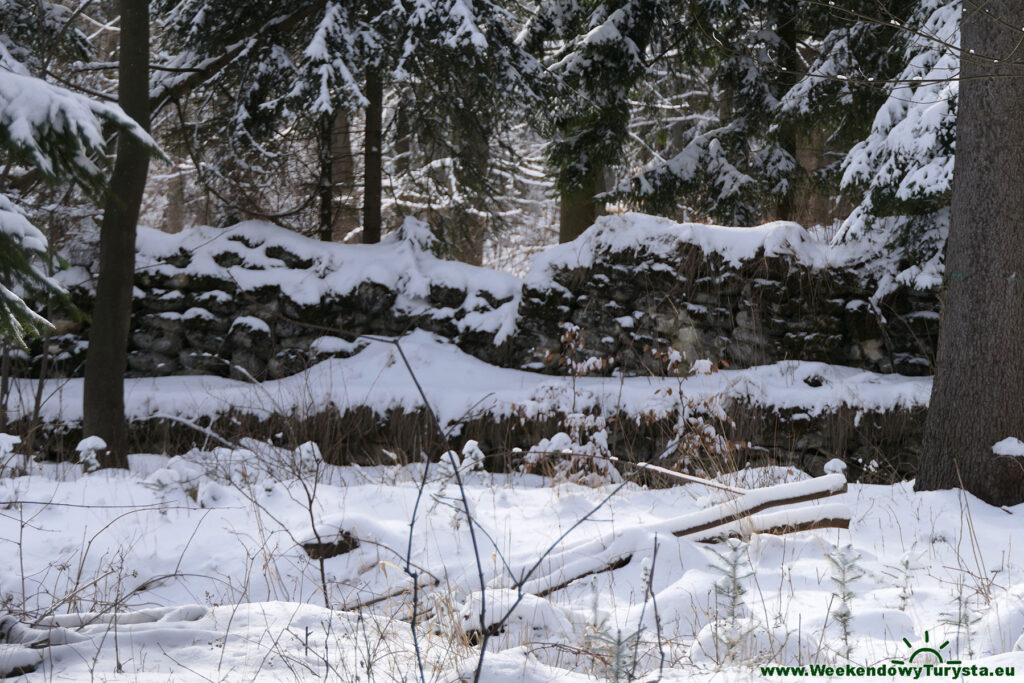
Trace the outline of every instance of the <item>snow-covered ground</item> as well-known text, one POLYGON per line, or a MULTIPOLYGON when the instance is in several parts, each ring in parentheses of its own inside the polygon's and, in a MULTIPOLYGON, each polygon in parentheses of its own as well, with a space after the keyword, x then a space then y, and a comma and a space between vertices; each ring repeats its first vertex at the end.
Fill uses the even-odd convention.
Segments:
MULTIPOLYGON (((598 406, 607 413, 666 414, 678 407, 681 395, 698 402, 714 397, 745 400, 755 405, 783 409, 799 408, 811 416, 845 405, 858 409, 883 411, 927 405, 932 378, 882 374, 819 362, 783 361, 771 365, 683 377, 560 377, 492 366, 459 350, 455 345, 427 332, 413 331, 399 343, 441 422, 453 424, 473 413, 507 416, 514 412, 526 416, 583 411, 598 406)), ((261 415, 316 411, 333 405, 343 412, 355 406, 368 406, 381 415, 394 408, 416 410, 423 402, 393 344, 366 341, 363 350, 349 358, 325 361, 295 376, 257 384, 211 376, 180 376, 127 379, 126 384, 126 410, 130 419, 165 416, 188 420, 235 411, 261 415)), ((46 422, 79 422, 82 414, 82 379, 55 379, 44 383, 40 416, 46 422)), ((37 380, 14 380, 8 408, 12 417, 31 414, 38 386, 37 380)))
MULTIPOLYGON (((427 680, 456 681, 471 675, 479 656, 467 633, 480 626, 480 574, 492 624, 516 601, 515 580, 567 531, 544 566, 557 574, 628 543, 634 551, 625 566, 583 578, 545 596, 527 595, 489 645, 481 681, 612 681, 615 667, 647 680, 705 680, 762 680, 760 664, 876 666, 906 659, 925 639, 947 660, 1024 669, 1024 550, 1012 541, 1024 506, 998 510, 960 492, 914 493, 908 483, 885 486, 851 485, 847 493, 809 505, 848 505, 852 516, 851 530, 821 530, 709 545, 666 533, 675 519, 735 495, 697 483, 652 491, 630 484, 586 487, 522 473, 500 475, 474 471, 472 456, 464 461, 465 494, 476 524, 476 555, 452 467, 432 466, 420 497, 421 467, 331 467, 308 444, 293 452, 253 442, 241 448, 193 452, 183 457, 134 454, 130 471, 83 473, 80 465, 36 463, 8 454, 0 478, 0 593, 8 616, 0 626, 0 666, 37 665, 29 680, 418 680, 417 651, 427 680), (360 540, 357 548, 323 561, 311 560, 301 544, 343 539, 342 531, 360 540), (411 572, 418 576, 416 629, 411 628, 411 572), (737 589, 727 587, 730 562, 737 589), (846 642, 841 623, 849 612, 846 642), (849 580, 836 582, 843 566, 849 580), (47 647, 25 645, 45 638, 47 647)), ((748 488, 807 478, 803 473, 778 468, 746 471, 720 478, 728 486, 748 488)))

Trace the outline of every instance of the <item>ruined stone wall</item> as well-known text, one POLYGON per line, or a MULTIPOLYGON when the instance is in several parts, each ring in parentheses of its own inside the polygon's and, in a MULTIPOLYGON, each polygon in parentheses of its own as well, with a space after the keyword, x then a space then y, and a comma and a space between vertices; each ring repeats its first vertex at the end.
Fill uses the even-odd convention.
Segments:
POLYGON ((607 235, 591 235, 592 239, 542 264, 543 275, 525 279, 514 343, 522 367, 557 373, 572 372, 574 368, 602 368, 606 374, 617 369, 626 374, 670 374, 680 367, 685 372, 697 359, 708 359, 729 367, 746 367, 789 359, 810 360, 911 375, 930 374, 935 354, 939 319, 937 294, 902 288, 872 302, 877 286, 848 261, 826 258, 798 241, 802 228, 784 223, 762 231, 762 244, 752 239, 740 252, 701 242, 696 230, 673 240, 672 226, 662 222, 635 239, 624 239, 614 231, 626 229, 630 221, 617 217, 604 225, 607 235))
MULTIPOLYGON (((731 367, 745 367, 788 359, 812 360, 910 375, 929 374, 934 357, 938 326, 938 295, 902 288, 872 302, 877 287, 847 260, 832 258, 798 226, 783 223, 752 229, 683 226, 650 216, 607 216, 578 240, 543 253, 526 279, 433 257, 423 234, 412 232, 383 245, 325 245, 258 222, 218 232, 213 229, 152 237, 142 243, 135 293, 129 364, 130 375, 211 374, 261 380, 293 375, 326 358, 352 354, 357 334, 396 336, 412 328, 426 329, 454 341, 461 349, 492 364, 558 374, 684 374, 698 358, 731 367)), ((60 335, 47 340, 46 374, 60 376, 81 375, 89 325, 63 321, 60 335)), ((38 342, 29 367, 34 374, 44 369, 38 342)), ((84 309, 90 308, 87 288, 77 292, 84 309)))

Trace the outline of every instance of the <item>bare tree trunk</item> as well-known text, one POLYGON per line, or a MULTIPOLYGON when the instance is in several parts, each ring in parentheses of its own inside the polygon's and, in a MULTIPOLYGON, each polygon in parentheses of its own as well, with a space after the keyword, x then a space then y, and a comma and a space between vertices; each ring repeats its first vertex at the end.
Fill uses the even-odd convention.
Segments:
MULTIPOLYGON (((784 93, 797 83, 801 69, 800 59, 797 50, 798 38, 795 8, 784 2, 778 2, 777 31, 780 41, 778 48, 778 65, 782 71, 779 79, 780 95, 784 93)), ((793 220, 796 212, 796 182, 792 178, 786 193, 780 198, 775 211, 775 218, 779 220, 793 220)), ((792 126, 784 126, 778 135, 778 144, 795 162, 797 151, 796 132, 792 126)))
POLYGON ((184 172, 180 165, 175 164, 167 184, 167 203, 165 231, 169 233, 180 233, 184 226, 184 215, 185 193, 184 172))
POLYGON ((1020 338, 1024 323, 1024 232, 1019 225, 1024 203, 1019 179, 1024 176, 1024 70, 1020 60, 1020 26, 1024 25, 1024 4, 1014 0, 994 0, 984 3, 964 2, 962 26, 962 55, 976 54, 1007 56, 996 65, 986 58, 966 57, 961 60, 959 108, 950 229, 946 257, 944 309, 940 333, 937 364, 916 488, 922 490, 962 487, 993 505, 1012 505, 1024 501, 1024 458, 994 454, 993 445, 1009 436, 1024 439, 1024 347, 1020 338))
POLYGON ((488 200, 490 196, 490 180, 489 176, 491 157, 489 122, 473 115, 463 115, 454 118, 453 141, 457 147, 460 160, 455 166, 454 172, 459 189, 469 200, 469 205, 451 209, 449 220, 451 228, 445 231, 450 244, 451 253, 457 260, 474 265, 482 265, 484 248, 490 225, 488 200))
MULTIPOLYGON (((97 435, 105 440, 109 450, 100 457, 102 466, 127 467, 124 385, 132 300, 137 222, 148 169, 149 151, 140 141, 123 131, 118 135, 117 156, 106 198, 101 229, 99 271, 85 371, 83 406, 83 435, 97 435)), ((120 0, 119 102, 124 111, 144 128, 149 130, 149 15, 148 0, 120 0)))
POLYGON ((10 352, 8 343, 5 340, 2 344, 2 359, 0 359, 0 432, 6 432, 8 425, 8 407, 10 387, 10 352))
POLYGON ((604 168, 591 169, 584 178, 580 185, 569 190, 562 190, 560 197, 560 208, 559 241, 563 243, 573 240, 580 235, 593 224, 597 217, 602 213, 603 203, 593 198, 604 189, 603 174, 604 168))
POLYGON ((382 227, 382 162, 383 140, 383 84, 380 74, 371 70, 367 75, 365 96, 369 102, 366 111, 364 150, 364 184, 362 241, 367 244, 380 242, 382 227))
POLYGON ((400 176, 408 172, 412 163, 412 134, 409 109, 412 105, 407 97, 402 97, 397 105, 395 125, 394 154, 396 175, 400 176))
POLYGON ((333 228, 333 239, 340 242, 350 233, 358 228, 359 220, 355 194, 355 165, 352 153, 350 117, 352 113, 340 108, 333 119, 331 148, 332 152, 332 179, 334 183, 335 206, 333 228))
POLYGON ((333 116, 328 114, 321 114, 317 123, 318 131, 317 139, 319 162, 319 174, 317 186, 317 193, 319 201, 318 224, 318 231, 319 239, 323 241, 332 241, 334 224, 333 213, 334 184, 333 179, 333 116))

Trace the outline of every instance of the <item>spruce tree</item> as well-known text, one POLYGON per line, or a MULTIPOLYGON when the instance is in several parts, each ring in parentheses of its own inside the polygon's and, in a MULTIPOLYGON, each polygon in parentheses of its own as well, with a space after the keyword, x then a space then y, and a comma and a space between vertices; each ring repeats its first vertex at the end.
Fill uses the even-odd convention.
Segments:
POLYGON ((5 186, 0 186, 0 336, 23 347, 27 336, 41 335, 50 329, 49 323, 28 305, 25 297, 41 300, 50 295, 68 305, 67 294, 61 286, 44 272, 48 253, 47 238, 27 219, 20 192, 7 183, 10 177, 37 174, 52 182, 72 182, 95 194, 103 183, 103 169, 99 161, 105 150, 104 123, 120 127, 146 142, 150 137, 116 106, 99 102, 48 82, 37 76, 51 60, 77 54, 88 46, 84 35, 64 23, 69 20, 66 7, 48 2, 34 4, 0 1, 0 135, 0 155, 7 170, 4 175, 5 186))
POLYGON ((844 191, 855 198, 856 206, 843 223, 837 239, 843 242, 864 244, 869 255, 868 269, 879 283, 876 298, 887 294, 895 285, 906 284, 921 288, 934 287, 941 281, 952 185, 960 63, 958 58, 960 1, 924 0, 896 36, 903 48, 893 52, 901 58, 902 67, 885 86, 886 99, 876 111, 869 133, 853 146, 843 160, 841 184, 844 191))
POLYGON ((668 16, 669 3, 665 0, 543 0, 523 33, 524 44, 535 54, 543 57, 552 79, 543 123, 549 140, 547 152, 560 200, 560 241, 565 242, 575 238, 591 225, 600 212, 603 201, 597 196, 606 189, 605 177, 609 169, 622 161, 631 112, 630 94, 647 72, 652 58, 647 51, 653 40, 667 30, 662 21, 668 16))
POLYGON ((747 226, 771 218, 799 218, 799 201, 814 193, 826 195, 837 192, 838 168, 824 159, 864 136, 883 96, 880 86, 899 68, 899 61, 891 55, 891 44, 900 29, 887 21, 889 17, 902 20, 910 10, 907 0, 887 2, 882 11, 875 2, 856 0, 823 3, 800 0, 745 2, 739 6, 706 0, 693 0, 682 7, 689 30, 682 34, 670 58, 676 69, 700 75, 696 86, 686 96, 681 125, 676 126, 671 147, 617 189, 616 195, 648 211, 747 226), (799 147, 807 145, 818 158, 813 168, 802 167, 797 158, 799 147))
MULTIPOLYGON (((481 164, 480 141, 486 149, 495 128, 496 116, 507 104, 530 96, 529 78, 540 68, 516 45, 507 12, 493 2, 457 3, 429 0, 412 3, 371 2, 354 4, 309 0, 284 7, 262 3, 230 4, 198 0, 168 4, 167 43, 176 56, 171 63, 200 65, 242 44, 238 58, 206 85, 210 90, 228 84, 242 94, 237 103, 224 102, 230 109, 209 122, 214 128, 213 140, 240 149, 278 153, 282 131, 314 141, 318 166, 316 177, 320 234, 329 234, 331 188, 335 185, 329 127, 341 115, 363 115, 363 241, 378 241, 381 228, 384 171, 391 98, 407 101, 415 120, 410 127, 425 145, 442 146, 463 186, 474 189, 473 183, 486 176, 486 157, 481 164)), ((257 165, 239 157, 237 165, 246 176, 260 171, 257 165)))

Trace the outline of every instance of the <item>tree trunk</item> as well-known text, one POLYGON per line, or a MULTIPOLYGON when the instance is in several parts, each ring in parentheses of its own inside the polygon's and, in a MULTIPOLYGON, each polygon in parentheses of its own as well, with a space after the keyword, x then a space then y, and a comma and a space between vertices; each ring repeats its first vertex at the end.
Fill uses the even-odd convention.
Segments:
POLYGON ((969 56, 961 60, 959 109, 949 237, 947 243, 943 318, 940 330, 938 358, 916 488, 926 490, 962 487, 993 505, 1012 505, 1024 501, 1024 458, 994 455, 992 446, 1007 437, 1024 438, 1024 347, 1020 338, 1024 323, 1024 231, 1020 227, 1020 216, 1024 214, 1024 195, 1019 184, 1024 172, 1024 68, 1021 64, 1020 26, 1024 25, 1024 4, 1011 0, 992 0, 982 12, 974 2, 964 2, 962 26, 962 56, 971 53, 1000 56, 1000 64, 969 56))
MULTIPOLYGON (((778 48, 777 60, 781 71, 778 82, 779 98, 785 95, 799 80, 802 67, 797 49, 798 41, 796 8, 785 2, 779 2, 776 10, 777 31, 780 41, 778 48)), ((797 174, 792 172, 786 193, 779 198, 774 217, 778 220, 795 220, 795 201, 797 174)), ((797 146, 796 131, 792 125, 784 125, 777 134, 778 145, 796 163, 797 146)))
MULTIPOLYGON (((124 385, 134 277, 136 227, 148 170, 149 150, 139 141, 123 130, 118 136, 116 161, 106 197, 100 239, 99 270, 85 370, 83 405, 83 434, 100 436, 107 443, 108 451, 100 456, 102 466, 127 467, 124 385)), ((144 128, 149 129, 148 71, 149 67, 149 15, 148 0, 120 0, 119 102, 124 111, 144 128)))
POLYGON ((355 165, 352 153, 350 117, 351 113, 343 109, 339 109, 333 120, 331 148, 332 152, 332 178, 334 185, 335 208, 333 222, 333 240, 340 242, 359 225, 358 209, 356 205, 355 178, 355 165))
POLYGON ((365 96, 369 102, 366 111, 364 150, 364 186, 363 209, 363 242, 369 244, 379 242, 381 237, 382 219, 381 205, 382 201, 383 97, 383 84, 380 74, 371 70, 367 75, 365 96))
POLYGON ((458 150, 459 160, 454 166, 455 180, 461 194, 468 200, 467 204, 449 211, 451 229, 445 231, 450 244, 452 256, 460 261, 474 265, 482 265, 484 248, 489 229, 489 177, 491 154, 489 122, 471 114, 454 117, 453 122, 453 142, 458 150))
POLYGON ((395 120, 394 158, 396 176, 400 177, 410 170, 412 162, 412 129, 409 112, 412 104, 409 98, 403 96, 398 103, 396 110, 395 120))
POLYGON ((167 204, 165 226, 165 231, 169 233, 180 233, 184 226, 185 192, 184 171, 181 166, 176 164, 173 168, 171 176, 168 180, 167 187, 167 204))
POLYGON ((571 189, 563 190, 560 195, 560 212, 559 239, 560 243, 571 241, 583 233, 587 228, 591 226, 602 211, 603 203, 595 199, 595 195, 604 190, 603 176, 604 168, 592 168, 583 179, 579 185, 571 189))
POLYGON ((317 139, 319 163, 319 175, 317 185, 317 193, 319 201, 318 222, 318 233, 320 241, 333 241, 333 196, 334 192, 333 173, 333 124, 334 116, 329 114, 321 114, 317 123, 318 131, 317 139))

